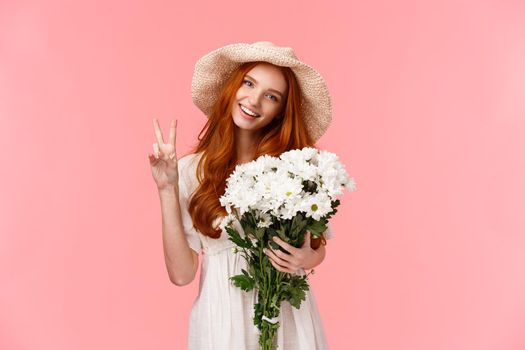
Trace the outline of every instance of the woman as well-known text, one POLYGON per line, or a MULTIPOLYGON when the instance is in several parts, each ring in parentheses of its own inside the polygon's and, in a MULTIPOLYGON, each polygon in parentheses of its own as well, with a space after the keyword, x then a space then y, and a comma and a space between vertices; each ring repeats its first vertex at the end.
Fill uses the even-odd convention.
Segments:
MULTIPOLYGON (((232 44, 211 52, 197 61, 192 82, 192 99, 209 119, 199 135, 199 142, 192 152, 177 160, 175 147, 176 121, 171 122, 168 143, 164 142, 158 121, 154 118, 154 126, 157 142, 153 145, 154 151, 149 157, 153 176, 158 188, 161 201, 164 251, 167 270, 171 281, 180 286, 188 284, 195 279, 199 261, 198 254, 203 251, 199 293, 193 305, 190 316, 188 349, 258 349, 258 331, 253 322, 254 306, 256 293, 243 291, 229 283, 229 277, 240 273, 247 265, 241 255, 233 252, 234 245, 218 224, 227 213, 218 200, 225 190, 226 179, 237 164, 248 162, 263 154, 277 156, 285 151, 313 145, 326 129, 331 119, 330 97, 324 80, 313 68, 298 60, 291 48, 277 46, 268 41, 250 44, 232 44)), ((328 349, 318 309, 312 292, 308 291, 300 309, 295 309, 287 302, 282 303, 276 344, 279 349, 328 349)), ((324 237, 312 239, 308 233, 304 245, 298 249, 281 240, 275 242, 291 254, 269 248, 267 254, 273 266, 279 271, 302 274, 323 262, 326 241, 324 237)))

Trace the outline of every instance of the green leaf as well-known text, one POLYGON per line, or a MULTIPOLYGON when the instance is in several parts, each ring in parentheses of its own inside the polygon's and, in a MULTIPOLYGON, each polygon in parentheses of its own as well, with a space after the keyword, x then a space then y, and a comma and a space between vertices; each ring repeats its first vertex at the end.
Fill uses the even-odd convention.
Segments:
POLYGON ((288 241, 287 232, 287 230, 285 226, 281 226, 280 228, 276 230, 277 233, 280 238, 284 241, 288 241))
POLYGON ((240 235, 236 230, 228 226, 226 226, 226 232, 227 230, 229 236, 229 240, 236 244, 238 246, 239 246, 243 248, 250 248, 251 244, 248 244, 240 235))
POLYGON ((331 202, 332 211, 326 214, 325 217, 327 219, 331 218, 331 217, 337 213, 337 209, 336 209, 340 204, 340 200, 338 199, 336 200, 331 202))
POLYGON ((269 241, 269 243, 272 249, 274 250, 278 250, 280 248, 280 244, 279 246, 276 242, 272 241, 269 241))
POLYGON ((309 290, 309 286, 307 280, 304 276, 291 276, 289 284, 283 286, 283 300, 288 300, 292 306, 298 309, 301 303, 306 297, 306 291, 309 290))
POLYGON ((327 229, 327 225, 328 221, 325 219, 321 219, 316 221, 312 221, 306 228, 306 230, 310 231, 313 237, 318 237, 327 229))
POLYGON ((255 216, 252 212, 248 211, 249 212, 245 212, 241 218, 240 222, 244 230, 245 227, 249 229, 253 229, 253 228, 257 227, 257 221, 255 216))
MULTIPOLYGON (((255 285, 255 281, 250 277, 245 274, 240 274, 242 275, 237 275, 230 278, 235 286, 240 288, 245 291, 249 291, 253 289, 255 285)), ((243 270, 243 272, 247 272, 245 271, 243 270)))
POLYGON ((308 220, 304 220, 302 214, 299 213, 293 217, 291 224, 290 233, 290 237, 292 240, 296 240, 299 236, 306 226, 308 220))
POLYGON ((265 228, 262 228, 256 227, 254 230, 255 237, 259 240, 262 240, 264 236, 265 230, 265 228))
POLYGON ((291 293, 291 296, 289 300, 290 304, 296 308, 299 309, 302 301, 305 300, 305 296, 306 294, 304 290, 298 289, 293 289, 291 293))

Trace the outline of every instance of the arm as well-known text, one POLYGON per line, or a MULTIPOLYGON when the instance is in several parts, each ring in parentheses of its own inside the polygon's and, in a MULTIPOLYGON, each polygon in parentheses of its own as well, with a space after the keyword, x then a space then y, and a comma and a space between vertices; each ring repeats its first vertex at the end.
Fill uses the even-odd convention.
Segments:
POLYGON ((164 254, 166 266, 169 276, 171 282, 179 286, 182 286, 191 283, 195 277, 198 267, 198 255, 189 245, 184 233, 179 198, 179 190, 178 186, 159 189, 159 195, 161 204, 162 220, 163 242, 164 254))

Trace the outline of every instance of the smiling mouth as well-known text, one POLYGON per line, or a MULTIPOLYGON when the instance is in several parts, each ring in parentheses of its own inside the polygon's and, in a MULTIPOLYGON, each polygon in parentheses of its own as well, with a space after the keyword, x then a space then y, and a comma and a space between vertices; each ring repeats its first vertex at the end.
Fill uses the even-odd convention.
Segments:
POLYGON ((243 113, 247 116, 251 117, 252 118, 257 118, 261 116, 260 114, 254 115, 252 115, 244 111, 243 109, 245 109, 251 112, 251 113, 255 113, 253 112, 247 108, 243 106, 240 104, 239 103, 239 107, 242 113, 243 113))

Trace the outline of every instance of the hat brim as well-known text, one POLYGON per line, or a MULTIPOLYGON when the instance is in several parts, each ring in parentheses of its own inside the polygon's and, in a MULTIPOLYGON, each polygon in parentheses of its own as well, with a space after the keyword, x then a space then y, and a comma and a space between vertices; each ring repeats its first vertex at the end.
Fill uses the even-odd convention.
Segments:
POLYGON ((233 72, 237 68, 245 62, 262 61, 289 68, 293 71, 301 91, 301 108, 307 131, 314 142, 322 136, 330 124, 332 111, 330 95, 326 83, 321 75, 312 67, 297 59, 292 51, 290 55, 285 55, 281 52, 270 47, 263 47, 245 43, 238 43, 225 46, 215 50, 203 56, 196 62, 192 82, 192 99, 194 103, 205 115, 209 116, 218 96, 217 92, 221 90, 225 82, 233 72))

